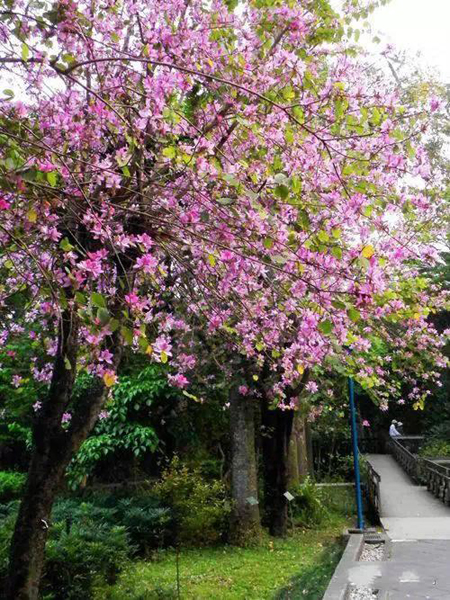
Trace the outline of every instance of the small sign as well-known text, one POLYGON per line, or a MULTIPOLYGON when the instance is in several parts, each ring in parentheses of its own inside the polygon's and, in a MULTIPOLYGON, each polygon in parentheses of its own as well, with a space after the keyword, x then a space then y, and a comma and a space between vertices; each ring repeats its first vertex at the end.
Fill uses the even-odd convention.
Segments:
POLYGON ((285 497, 290 503, 293 499, 294 501, 294 496, 288 491, 287 490, 284 494, 285 497))
POLYGON ((246 501, 252 506, 258 505, 258 500, 252 496, 251 496, 247 498, 246 497, 246 501))

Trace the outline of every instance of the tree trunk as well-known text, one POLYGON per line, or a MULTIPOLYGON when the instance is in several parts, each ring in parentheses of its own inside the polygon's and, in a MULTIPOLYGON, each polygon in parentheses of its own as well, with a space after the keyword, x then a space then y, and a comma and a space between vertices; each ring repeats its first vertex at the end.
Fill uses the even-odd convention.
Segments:
MULTIPOLYGON (((58 347, 54 365, 52 379, 47 397, 44 401, 33 428, 33 450, 26 484, 11 543, 10 552, 9 573, 5 599, 10 600, 37 600, 39 592, 39 586, 45 560, 45 547, 53 504, 64 477, 65 471, 71 459, 94 426, 106 397, 105 386, 100 381, 95 384, 90 394, 86 394, 75 408, 69 430, 63 430, 61 420, 71 401, 73 386, 75 381, 78 340, 78 318, 72 313, 65 311, 60 321, 58 347)), ((117 338, 111 341, 111 351, 115 352, 115 366, 117 366, 121 353, 121 346, 117 338)))
POLYGON ((311 424, 307 419, 305 423, 306 449, 307 462, 308 474, 312 477, 314 477, 314 465, 313 444, 312 435, 311 424))
POLYGON ((292 432, 289 444, 288 461, 288 482, 289 486, 294 486, 300 484, 307 476, 309 472, 308 453, 307 426, 306 418, 301 413, 301 411, 295 411, 293 418, 292 432))
POLYGON ((230 537, 232 542, 239 545, 245 545, 258 540, 261 532, 258 499, 258 486, 255 447, 254 400, 241 396, 236 388, 232 388, 229 395, 232 456, 232 492, 233 506, 230 537))
POLYGON ((265 482, 265 495, 266 515, 270 533, 276 536, 283 536, 287 533, 288 517, 288 501, 284 494, 288 491, 289 483, 289 453, 294 414, 293 410, 270 409, 266 402, 263 408, 263 423, 265 427, 265 434, 263 440, 263 447, 265 482))

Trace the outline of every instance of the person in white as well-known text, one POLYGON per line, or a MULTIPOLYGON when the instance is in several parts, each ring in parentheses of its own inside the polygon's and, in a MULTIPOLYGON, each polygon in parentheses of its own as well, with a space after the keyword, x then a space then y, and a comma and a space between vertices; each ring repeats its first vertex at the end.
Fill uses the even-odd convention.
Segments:
POLYGON ((393 420, 391 424, 389 429, 389 433, 390 437, 396 437, 401 435, 397 428, 396 429, 397 421, 395 420, 393 420))

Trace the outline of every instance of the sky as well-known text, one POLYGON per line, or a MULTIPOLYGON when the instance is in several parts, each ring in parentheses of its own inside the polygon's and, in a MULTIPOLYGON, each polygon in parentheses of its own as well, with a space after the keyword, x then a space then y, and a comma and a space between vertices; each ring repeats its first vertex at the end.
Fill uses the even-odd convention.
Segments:
POLYGON ((442 77, 443 82, 450 83, 450 0, 391 0, 390 4, 377 9, 369 18, 374 34, 383 33, 383 41, 393 43, 397 48, 410 51, 414 55, 420 50, 424 64, 438 68, 442 77))

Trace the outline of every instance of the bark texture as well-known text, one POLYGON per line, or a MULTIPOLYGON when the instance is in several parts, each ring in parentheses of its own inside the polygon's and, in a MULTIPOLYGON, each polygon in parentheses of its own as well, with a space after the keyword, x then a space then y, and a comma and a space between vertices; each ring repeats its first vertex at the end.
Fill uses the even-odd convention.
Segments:
POLYGON ((289 449, 288 458, 289 462, 288 471, 288 483, 289 487, 301 484, 310 472, 309 446, 308 433, 308 426, 307 419, 302 415, 300 411, 295 411, 293 418, 293 422, 291 438, 289 444, 289 449))
MULTIPOLYGON (((57 351, 49 391, 33 427, 33 451, 26 484, 11 543, 9 573, 4 597, 8 600, 37 600, 45 559, 45 548, 53 504, 64 478, 65 471, 71 459, 94 426, 106 398, 106 388, 100 380, 75 408, 69 430, 63 430, 61 422, 62 416, 71 401, 75 378, 78 343, 78 317, 67 310, 61 317, 57 351)), ((113 342, 115 367, 120 359, 121 346, 117 339, 113 342)))
POLYGON ((235 387, 230 392, 230 415, 232 454, 232 488, 233 510, 231 526, 231 542, 240 545, 245 545, 259 538, 260 534, 260 521, 259 504, 253 503, 253 499, 258 500, 258 489, 255 442, 254 405, 252 399, 242 397, 235 387))
POLYGON ((263 456, 265 480, 265 502, 267 523, 271 534, 277 536, 283 536, 287 533, 288 519, 288 500, 284 495, 289 487, 289 457, 291 446, 291 438, 294 416, 294 411, 288 410, 272 409, 265 405, 263 409, 263 423, 265 430, 265 434, 263 438, 263 456))

